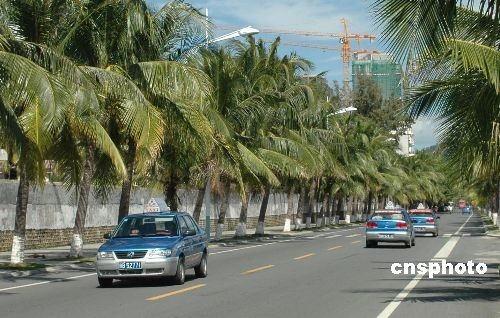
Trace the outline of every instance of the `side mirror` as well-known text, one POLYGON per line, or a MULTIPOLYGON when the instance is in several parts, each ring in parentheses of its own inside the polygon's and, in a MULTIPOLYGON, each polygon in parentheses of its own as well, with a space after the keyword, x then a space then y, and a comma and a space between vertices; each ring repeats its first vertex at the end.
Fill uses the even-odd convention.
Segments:
POLYGON ((111 237, 111 233, 105 233, 103 236, 104 239, 110 239, 111 237))
POLYGON ((186 229, 188 230, 184 230, 182 234, 184 235, 182 236, 192 236, 196 234, 196 230, 190 229, 186 229))

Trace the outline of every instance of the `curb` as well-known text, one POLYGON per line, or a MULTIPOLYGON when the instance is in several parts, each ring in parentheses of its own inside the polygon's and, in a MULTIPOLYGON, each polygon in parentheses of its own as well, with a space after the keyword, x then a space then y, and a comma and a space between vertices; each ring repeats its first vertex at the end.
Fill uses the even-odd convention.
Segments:
POLYGON ((0 276, 2 277, 21 278, 33 276, 39 274, 43 274, 56 273, 64 271, 73 270, 82 270, 94 269, 95 267, 94 263, 82 263, 70 262, 72 263, 56 264, 52 265, 48 263, 45 268, 38 269, 34 270, 0 270, 0 276))

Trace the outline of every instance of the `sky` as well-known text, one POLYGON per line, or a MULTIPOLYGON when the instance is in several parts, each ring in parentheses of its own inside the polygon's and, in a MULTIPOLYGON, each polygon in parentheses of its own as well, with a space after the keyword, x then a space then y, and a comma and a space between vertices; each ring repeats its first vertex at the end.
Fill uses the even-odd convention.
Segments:
MULTIPOLYGON (((377 30, 370 7, 372 0, 250 0, 184 0, 203 12, 208 8, 208 16, 214 25, 223 29, 216 29, 215 37, 247 26, 251 26, 260 30, 265 29, 296 31, 307 31, 339 34, 343 32, 342 18, 346 18, 348 22, 348 33, 373 34, 377 36, 377 30)), ((317 74, 321 72, 327 72, 325 76, 331 86, 335 80, 341 84, 343 77, 342 58, 339 50, 341 45, 338 38, 280 34, 276 33, 259 33, 254 37, 272 41, 279 35, 282 42, 297 42, 309 45, 319 45, 331 47, 332 50, 286 45, 280 44, 280 54, 284 55, 293 52, 313 62, 315 69, 310 74, 317 74)), ((415 144, 415 149, 420 149, 436 144, 434 129, 435 123, 431 118, 418 119, 413 128, 415 144)), ((374 50, 384 50, 383 43, 376 40, 371 43, 367 40, 361 41, 361 49, 374 50)), ((166 0, 146 0, 151 6, 158 7, 166 3, 166 0)), ((358 44, 351 40, 351 48, 356 49, 358 44)))

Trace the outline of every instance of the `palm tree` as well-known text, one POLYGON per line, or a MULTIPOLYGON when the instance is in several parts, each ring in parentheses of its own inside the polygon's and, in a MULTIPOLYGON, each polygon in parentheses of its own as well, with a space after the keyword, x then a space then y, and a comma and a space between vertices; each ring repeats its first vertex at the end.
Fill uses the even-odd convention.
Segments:
MULTIPOLYGON (((7 44, 2 48, 30 59, 32 67, 25 75, 18 75, 20 79, 25 79, 29 81, 15 81, 20 87, 9 80, 3 104, 11 106, 10 116, 6 118, 7 122, 4 127, 16 127, 15 121, 19 121, 19 132, 25 131, 26 137, 24 144, 16 141, 20 157, 20 177, 19 198, 16 210, 16 224, 11 261, 16 264, 23 261, 26 210, 28 201, 29 181, 37 179, 40 183, 44 176, 43 161, 61 140, 61 134, 70 131, 81 138, 86 138, 108 155, 121 175, 125 173, 120 154, 104 129, 95 119, 93 112, 96 100, 92 85, 77 67, 59 53, 45 46, 53 44, 60 35, 56 30, 59 21, 68 18, 71 12, 70 7, 66 11, 63 2, 50 2, 43 4, 36 1, 13 1, 8 3, 8 19, 3 20, 5 33, 2 37, 7 44), (28 92, 38 91, 38 96, 22 93, 13 101, 8 99, 9 94, 20 88, 28 92), (36 23, 27 23, 27 21, 36 21, 36 23), (35 141, 29 141, 35 136, 35 141)), ((27 70, 15 57, 13 61, 23 71, 27 70)), ((17 75, 12 72, 9 76, 17 75)))
POLYGON ((441 143, 452 164, 470 178, 482 178, 493 174, 498 180, 499 162, 499 131, 500 77, 499 66, 500 54, 498 42, 500 9, 498 1, 477 0, 468 2, 464 7, 462 1, 451 1, 445 2, 436 0, 426 1, 378 0, 374 4, 377 19, 384 27, 382 34, 384 39, 389 43, 389 48, 401 59, 411 62, 407 70, 410 74, 410 83, 413 87, 408 94, 408 100, 411 117, 416 118, 422 115, 435 115, 440 121, 441 143))

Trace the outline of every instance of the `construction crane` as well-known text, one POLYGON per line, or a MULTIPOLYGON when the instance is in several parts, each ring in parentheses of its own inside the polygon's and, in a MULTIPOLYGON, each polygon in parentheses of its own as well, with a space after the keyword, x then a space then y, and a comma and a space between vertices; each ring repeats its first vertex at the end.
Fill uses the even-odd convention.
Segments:
MULTIPOLYGON (((358 45, 358 50, 361 51, 360 46, 360 41, 366 39, 372 42, 376 37, 375 35, 371 34, 350 33, 348 29, 348 24, 347 19, 343 18, 342 17, 341 22, 343 26, 343 32, 341 33, 320 32, 314 31, 309 31, 289 30, 281 29, 259 28, 259 33, 285 34, 294 35, 339 38, 341 45, 341 54, 343 65, 343 86, 345 91, 348 91, 349 87, 350 77, 351 45, 351 40, 356 40, 358 45)), ((306 45, 301 44, 296 46, 316 47, 317 48, 327 50, 335 50, 331 47, 312 44, 306 45)), ((221 29, 231 29, 231 27, 219 27, 221 29)), ((280 42, 284 44, 288 42, 280 42)), ((287 43, 292 45, 291 42, 287 43)), ((295 42, 296 45, 299 42, 295 42)))

